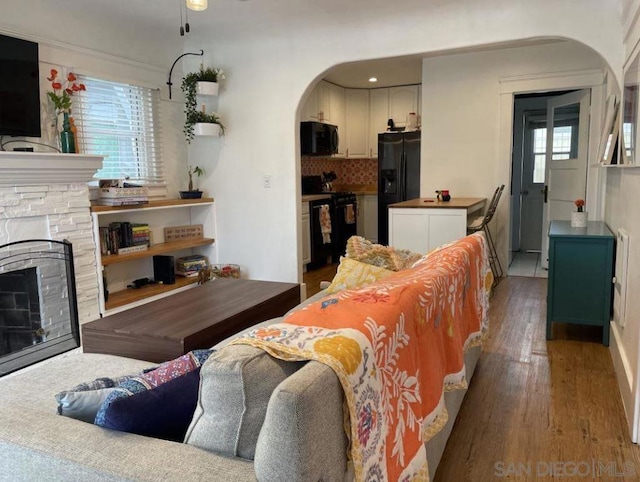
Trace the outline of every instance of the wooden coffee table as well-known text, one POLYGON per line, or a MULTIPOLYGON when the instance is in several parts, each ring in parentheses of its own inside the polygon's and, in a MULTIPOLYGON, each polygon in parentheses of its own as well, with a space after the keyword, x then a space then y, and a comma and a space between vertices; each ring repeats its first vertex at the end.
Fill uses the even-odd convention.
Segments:
POLYGON ((155 362, 161 362, 178 357, 194 349, 210 347, 231 335, 260 322, 282 315, 301 302, 299 284, 225 278, 220 278, 200 286, 97 320, 82 325, 82 345, 85 353, 99 353, 116 355, 155 362))

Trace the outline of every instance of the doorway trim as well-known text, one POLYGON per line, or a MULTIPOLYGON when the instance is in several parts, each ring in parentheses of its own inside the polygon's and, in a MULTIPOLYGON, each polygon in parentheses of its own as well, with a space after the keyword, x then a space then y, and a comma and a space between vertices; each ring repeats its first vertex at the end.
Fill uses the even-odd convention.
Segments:
MULTIPOLYGON (((604 71, 597 69, 551 73, 541 73, 518 76, 502 77, 498 79, 500 92, 500 124, 498 146, 498 184, 503 183, 510 186, 512 170, 513 128, 514 102, 516 94, 522 94, 588 88, 592 90, 591 101, 591 114, 589 124, 589 137, 587 171, 587 209, 591 219, 602 219, 604 215, 604 199, 606 183, 606 176, 594 160, 597 156, 598 146, 601 134, 602 112, 606 89, 604 71)), ((505 203, 498 207, 497 240, 498 244, 497 250, 502 263, 508 263, 508 255, 511 244, 511 195, 508 195, 505 203)))

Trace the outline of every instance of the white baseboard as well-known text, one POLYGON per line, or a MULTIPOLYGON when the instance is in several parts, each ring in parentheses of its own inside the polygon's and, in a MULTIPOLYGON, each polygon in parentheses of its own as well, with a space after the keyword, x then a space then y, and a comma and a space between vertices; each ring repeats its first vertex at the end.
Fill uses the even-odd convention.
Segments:
POLYGON ((630 436, 633 443, 638 443, 637 423, 634 422, 638 417, 635 396, 633 388, 634 384, 633 376, 633 372, 623 345, 621 341, 622 336, 616 323, 611 323, 610 350, 615 371, 629 429, 630 436))

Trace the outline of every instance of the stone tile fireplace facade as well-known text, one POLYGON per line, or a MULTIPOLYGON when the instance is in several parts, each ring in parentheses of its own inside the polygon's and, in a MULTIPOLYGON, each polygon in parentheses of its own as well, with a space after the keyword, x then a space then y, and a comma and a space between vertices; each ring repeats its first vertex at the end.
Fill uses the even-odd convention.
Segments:
MULTIPOLYGON (((34 239, 59 241, 68 240, 72 245, 73 249, 79 324, 99 318, 98 278, 88 187, 87 183, 102 163, 102 157, 71 154, 12 152, 0 152, 0 246, 14 242, 34 239)), ((56 314, 44 315, 41 321, 44 328, 55 323, 56 314)), ((48 289, 64 291, 64 287, 52 283, 48 289)))

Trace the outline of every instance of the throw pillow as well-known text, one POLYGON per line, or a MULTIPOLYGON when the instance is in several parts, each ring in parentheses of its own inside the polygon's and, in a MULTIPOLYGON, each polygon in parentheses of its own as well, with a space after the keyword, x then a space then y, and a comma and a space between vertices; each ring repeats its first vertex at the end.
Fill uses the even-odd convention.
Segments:
POLYGON ((349 258, 341 257, 337 272, 331 283, 326 290, 326 294, 333 294, 343 290, 367 286, 394 273, 393 271, 380 267, 365 263, 349 258))
POLYGON ((162 364, 153 370, 123 382, 108 395, 95 417, 95 424, 105 428, 175 441, 182 441, 195 409, 198 395, 200 368, 210 355, 213 350, 195 350, 174 360, 162 364))
POLYGON ((263 350, 251 346, 238 344, 224 347, 206 362, 202 368, 199 397, 194 415, 184 441, 189 444, 227 456, 253 460, 259 434, 265 419, 267 408, 272 392, 280 383, 305 363, 299 362, 287 362, 273 358, 263 350))
POLYGON ((118 385, 137 375, 128 375, 114 378, 102 377, 89 382, 85 382, 78 385, 69 390, 61 392, 55 395, 56 400, 58 404, 57 410, 58 414, 90 423, 93 423, 97 412, 108 396, 118 385))
POLYGON ((352 236, 347 240, 346 257, 365 263, 384 268, 393 271, 397 271, 409 268, 418 260, 423 256, 418 253, 414 253, 408 250, 398 249, 388 246, 373 243, 359 236, 352 236))

